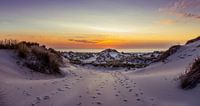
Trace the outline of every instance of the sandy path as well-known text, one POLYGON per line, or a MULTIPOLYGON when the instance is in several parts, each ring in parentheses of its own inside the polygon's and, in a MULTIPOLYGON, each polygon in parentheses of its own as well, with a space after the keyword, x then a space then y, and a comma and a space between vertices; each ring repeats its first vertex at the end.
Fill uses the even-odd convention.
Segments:
MULTIPOLYGON (((4 85, 4 89, 7 95, 6 96, 9 102, 4 105, 13 106, 13 105, 17 106, 133 106, 131 105, 138 106, 144 106, 150 103, 148 99, 148 102, 141 89, 137 88, 137 84, 132 80, 128 79, 124 74, 117 72, 98 72, 93 70, 81 69, 73 69, 75 70, 70 70, 71 74, 66 77, 57 79, 41 80, 25 80, 23 79, 7 81, 4 85)), ((150 104, 154 105, 153 103, 150 104)))

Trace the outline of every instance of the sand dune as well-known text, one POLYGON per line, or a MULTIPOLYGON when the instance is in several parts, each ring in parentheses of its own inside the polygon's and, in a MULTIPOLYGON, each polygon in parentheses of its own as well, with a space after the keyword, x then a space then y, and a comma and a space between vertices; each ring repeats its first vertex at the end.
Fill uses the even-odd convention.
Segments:
POLYGON ((51 76, 31 71, 29 69, 17 64, 17 60, 14 55, 13 51, 5 50, 0 50, 0 77, 1 91, 5 94, 3 97, 3 105, 8 106, 199 106, 200 102, 198 97, 200 96, 200 90, 198 86, 194 89, 186 91, 179 88, 179 81, 177 79, 181 73, 183 73, 188 66, 193 60, 196 57, 200 54, 200 49, 196 46, 200 44, 200 42, 195 42, 190 44, 189 44, 182 47, 174 54, 168 58, 165 62, 159 62, 142 69, 133 70, 126 72, 122 70, 112 71, 99 69, 95 68, 77 66, 71 65, 66 62, 66 66, 61 67, 61 69, 65 75, 64 77, 59 77, 51 76))

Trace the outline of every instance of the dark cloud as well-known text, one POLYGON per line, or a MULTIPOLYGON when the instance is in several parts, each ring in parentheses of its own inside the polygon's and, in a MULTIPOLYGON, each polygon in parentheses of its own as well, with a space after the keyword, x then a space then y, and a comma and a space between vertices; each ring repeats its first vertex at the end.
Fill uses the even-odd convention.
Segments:
POLYGON ((166 7, 162 8, 159 9, 160 12, 166 12, 170 14, 172 14, 178 16, 189 18, 198 19, 200 20, 200 0, 175 0, 175 1, 169 4, 166 7))
POLYGON ((94 41, 84 40, 70 39, 68 39, 69 41, 81 43, 88 43, 93 44, 98 43, 98 41, 94 41))

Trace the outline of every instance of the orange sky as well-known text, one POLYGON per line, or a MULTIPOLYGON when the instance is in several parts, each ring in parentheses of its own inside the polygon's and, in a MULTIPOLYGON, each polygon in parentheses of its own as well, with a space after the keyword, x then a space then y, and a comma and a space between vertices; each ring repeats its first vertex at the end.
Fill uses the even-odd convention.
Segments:
POLYGON ((127 48, 134 49, 157 48, 163 49, 167 48, 172 45, 176 44, 180 44, 184 43, 189 39, 195 38, 197 36, 181 36, 181 38, 178 36, 164 36, 148 35, 148 37, 144 36, 138 36, 126 35, 126 37, 125 37, 122 35, 118 36, 112 35, 98 35, 90 37, 83 37, 79 36, 73 37, 76 35, 69 37, 70 36, 46 35, 19 35, 21 36, 15 35, 7 35, 0 37, 3 39, 16 39, 19 41, 24 41, 39 42, 39 43, 47 45, 47 46, 61 49, 66 48, 70 49, 72 48, 76 48, 78 49, 83 48, 85 49, 94 48, 98 49, 99 48, 103 49, 108 48, 122 48, 120 49, 127 48))
POLYGON ((50 1, 46 0, 40 1, 42 0, 15 0, 14 2, 6 1, 0 1, 0 39, 16 39, 20 41, 26 40, 24 41, 38 42, 54 48, 72 48, 70 49, 79 48, 123 48, 125 49, 129 48, 134 49, 157 48, 167 48, 172 45, 178 44, 182 44, 188 40, 200 35, 200 6, 198 5, 198 0, 154 0, 150 1, 146 0, 83 0, 63 0, 50 1))

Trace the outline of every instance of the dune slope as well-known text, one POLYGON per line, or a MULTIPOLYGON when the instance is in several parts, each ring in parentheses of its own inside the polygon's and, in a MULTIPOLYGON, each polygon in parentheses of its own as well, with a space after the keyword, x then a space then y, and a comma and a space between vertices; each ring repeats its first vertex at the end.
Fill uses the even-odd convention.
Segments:
POLYGON ((134 70, 127 72, 122 70, 112 71, 85 67, 75 66, 68 64, 67 63, 65 67, 61 67, 61 69, 67 76, 60 78, 46 75, 34 72, 24 67, 17 64, 16 59, 12 51, 0 50, 0 81, 1 89, 4 94, 3 105, 8 106, 134 106, 199 106, 200 102, 198 97, 200 97, 200 89, 198 85, 195 89, 186 91, 179 88, 179 81, 177 79, 181 73, 183 73, 188 66, 193 60, 196 57, 200 54, 200 47, 199 49, 200 42, 197 41, 192 43, 182 46, 177 52, 167 58, 166 62, 159 62, 148 67, 134 71, 134 70))

